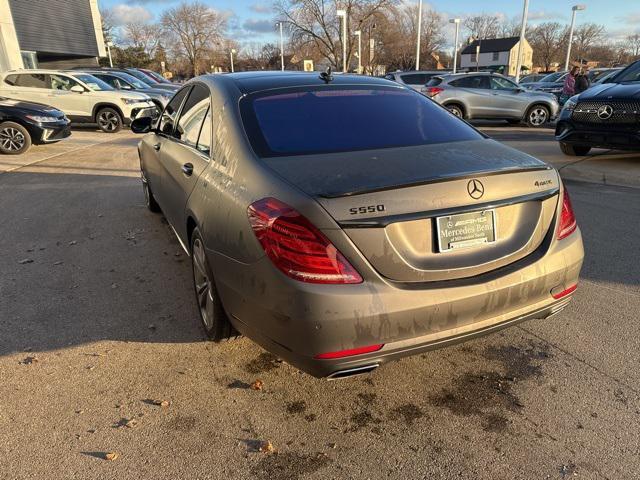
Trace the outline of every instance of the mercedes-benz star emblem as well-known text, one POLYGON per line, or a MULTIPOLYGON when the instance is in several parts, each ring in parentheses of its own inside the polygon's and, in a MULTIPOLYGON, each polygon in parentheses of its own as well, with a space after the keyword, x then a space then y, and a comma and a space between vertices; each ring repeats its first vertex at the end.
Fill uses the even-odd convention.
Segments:
POLYGON ((598 109, 597 114, 600 119, 605 120, 609 119, 613 115, 614 111, 612 106, 607 104, 603 105, 598 109))
POLYGON ((484 193, 484 186, 479 180, 473 179, 468 182, 467 186, 467 190, 470 196, 474 199, 478 199, 482 197, 484 193))

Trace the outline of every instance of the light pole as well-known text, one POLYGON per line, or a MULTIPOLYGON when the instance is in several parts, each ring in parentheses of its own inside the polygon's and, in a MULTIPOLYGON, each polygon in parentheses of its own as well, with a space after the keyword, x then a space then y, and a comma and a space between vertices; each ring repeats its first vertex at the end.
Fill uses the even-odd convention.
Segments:
POLYGON ((522 64, 522 52, 523 44, 525 40, 525 36, 527 19, 528 14, 529 0, 524 0, 524 3, 520 36, 517 55, 518 55, 516 63, 516 74, 515 79, 516 83, 519 83, 522 64))
POLYGON ((234 73, 234 65, 233 56, 236 52, 236 50, 235 49, 231 49, 230 52, 230 60, 231 72, 234 73))
POLYGON ((418 15, 417 36, 416 59, 416 71, 420 70, 420 60, 421 38, 422 14, 423 1, 419 0, 418 15))
POLYGON ((358 40, 358 74, 362 74, 362 64, 361 60, 362 52, 362 47, 361 43, 362 35, 362 30, 358 30, 354 32, 356 36, 357 34, 358 40))
POLYGON ((112 47, 114 45, 112 41, 107 41, 106 44, 108 55, 110 67, 113 68, 113 65, 111 52, 110 47, 112 47))
POLYGON ((570 57, 573 38, 574 26, 575 25, 576 13, 577 11, 581 11, 586 9, 586 5, 579 4, 572 7, 572 17, 570 29, 569 40, 564 70, 567 71, 569 67, 570 57))
POLYGON ((455 74, 457 70, 457 56, 458 52, 459 32, 459 27, 461 19, 459 18, 449 19, 449 23, 455 24, 455 37, 453 61, 453 74, 455 74))
POLYGON ((347 71, 347 11, 340 9, 336 11, 336 15, 342 19, 342 36, 343 58, 343 72, 346 73, 347 71))
POLYGON ((281 70, 284 71, 285 70, 284 57, 284 49, 283 30, 283 24, 281 21, 276 23, 279 27, 280 35, 280 48, 281 66, 281 70))

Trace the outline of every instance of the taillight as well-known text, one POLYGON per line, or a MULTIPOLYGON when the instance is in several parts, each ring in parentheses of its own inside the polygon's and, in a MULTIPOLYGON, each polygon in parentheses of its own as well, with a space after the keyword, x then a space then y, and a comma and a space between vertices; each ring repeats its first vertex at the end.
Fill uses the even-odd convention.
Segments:
POLYGON ((557 230, 557 239, 560 240, 568 236, 575 231, 577 227, 577 223, 566 186, 564 189, 562 209, 557 230))
POLYGON ((375 352, 381 349, 385 344, 376 344, 373 345, 351 349, 325 353, 319 354, 314 357, 316 359, 334 359, 347 357, 369 353, 375 352))
POLYGON ((327 238, 324 234, 293 208, 274 198, 265 198, 250 205, 248 209, 248 217, 253 230, 264 251, 276 267, 289 277, 304 282, 326 284, 356 284, 362 282, 362 277, 327 238))
POLYGON ((427 88, 422 91, 428 96, 433 97, 437 95, 441 92, 445 90, 444 89, 439 87, 427 87, 427 88))

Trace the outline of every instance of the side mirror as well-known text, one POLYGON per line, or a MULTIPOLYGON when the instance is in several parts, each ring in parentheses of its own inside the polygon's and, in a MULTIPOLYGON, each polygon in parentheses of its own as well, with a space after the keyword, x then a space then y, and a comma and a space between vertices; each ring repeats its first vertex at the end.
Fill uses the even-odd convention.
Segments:
POLYGON ((70 91, 75 93, 79 93, 81 94, 85 92, 85 90, 82 86, 78 85, 75 85, 71 87, 70 91))
POLYGON ((132 122, 130 127, 132 132, 140 134, 144 134, 150 132, 152 128, 153 122, 153 118, 148 116, 144 116, 146 117, 141 117, 137 118, 132 122))

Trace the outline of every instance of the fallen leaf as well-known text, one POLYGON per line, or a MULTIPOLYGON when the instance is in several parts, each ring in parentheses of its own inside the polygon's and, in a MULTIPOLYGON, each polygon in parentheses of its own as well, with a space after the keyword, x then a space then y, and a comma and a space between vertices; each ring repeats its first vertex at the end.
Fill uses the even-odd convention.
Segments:
POLYGON ((28 356, 19 363, 23 364, 28 365, 36 363, 39 361, 37 357, 33 356, 28 356))
POLYGON ((168 400, 156 400, 153 402, 156 406, 167 407, 171 404, 170 403, 168 400))
POLYGON ((61 265, 64 263, 61 261, 57 261, 52 264, 55 266, 61 265))
POLYGON ((265 453, 271 453, 275 452, 275 448, 274 447, 270 441, 264 441, 259 448, 259 451, 265 453))
POLYGON ((116 452, 110 452, 105 454, 104 458, 109 461, 113 461, 117 459, 119 456, 120 455, 116 452))
POLYGON ((263 390, 264 386, 264 382, 262 380, 258 379, 257 378, 250 386, 250 387, 252 390, 259 391, 263 390))

